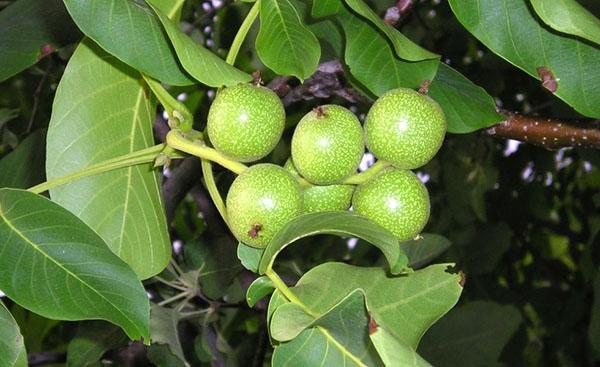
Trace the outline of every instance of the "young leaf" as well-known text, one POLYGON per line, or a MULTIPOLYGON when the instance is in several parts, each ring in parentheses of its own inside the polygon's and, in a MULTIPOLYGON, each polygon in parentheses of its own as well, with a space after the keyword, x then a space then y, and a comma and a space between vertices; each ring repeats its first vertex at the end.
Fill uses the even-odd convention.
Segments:
POLYGON ((600 84, 600 69, 596 66, 600 60, 600 49, 572 37, 564 37, 550 31, 538 22, 525 0, 450 0, 449 2, 454 13, 459 20, 470 32, 495 53, 534 77, 540 79, 539 70, 545 70, 557 83, 555 94, 582 114, 589 117, 600 118, 600 94, 597 89, 600 84))
POLYGON ((600 20, 575 0, 531 0, 531 3, 536 13, 547 25, 560 32, 578 36, 596 43, 600 45, 600 20))
POLYGON ((401 58, 408 61, 418 61, 430 59, 439 59, 439 55, 433 53, 421 47, 413 42, 396 29, 390 25, 385 23, 382 18, 377 15, 363 0, 345 0, 346 4, 354 11, 367 19, 381 31, 385 34, 394 47, 395 53, 401 58))
POLYGON ((46 130, 39 130, 34 132, 19 144, 16 149, 4 157, 0 161, 0 172, 7 173, 0 175, 0 187, 20 188, 25 189, 44 181, 44 168, 45 140, 46 130))
MULTIPOLYGON (((460 275, 446 272, 450 264, 436 264, 403 276, 390 276, 383 268, 363 268, 340 263, 325 263, 314 268, 305 274, 291 290, 303 303, 306 307, 305 311, 314 317, 319 318, 356 289, 360 289, 365 294, 368 310, 376 322, 404 344, 414 349, 427 329, 455 305, 461 293, 460 275), (418 317, 411 317, 414 313, 418 311, 418 317)), ((278 308, 269 305, 269 315, 274 315, 278 308)), ((270 302, 282 302, 275 292, 270 302)))
POLYGON ((240 261, 245 268, 255 273, 259 273, 259 263, 262 256, 264 252, 264 249, 260 249, 246 245, 240 242, 237 249, 237 256, 240 261))
POLYGON ((150 9, 135 1, 129 0, 94 0, 90 1, 64 0, 65 5, 74 20, 83 32, 101 46, 105 50, 127 64, 162 82, 173 85, 190 85, 195 83, 179 64, 166 35, 163 31, 159 21, 150 9))
POLYGON ((431 365, 419 355, 417 353, 414 349, 410 348, 401 342, 391 334, 381 327, 377 327, 376 330, 369 335, 372 342, 381 358, 386 366, 394 366, 394 365, 410 367, 431 367, 431 365))
POLYGON ((329 310, 316 319, 305 313, 296 305, 290 304, 283 305, 276 309, 270 324, 272 336, 284 336, 286 340, 294 338, 291 342, 282 343, 275 348, 272 362, 274 366, 283 366, 293 357, 296 365, 309 366, 339 366, 343 365, 358 366, 384 366, 369 338, 369 318, 365 308, 365 298, 362 291, 356 290, 342 299, 329 310))
POLYGON ((185 361, 185 359, 178 331, 178 326, 180 319, 180 313, 171 308, 166 308, 152 303, 150 315, 150 333, 152 344, 166 344, 175 356, 182 361, 185 361))
POLYGON ((272 293, 275 288, 272 282, 269 278, 265 276, 261 276, 254 280, 250 285, 247 290, 246 295, 246 299, 249 306, 252 307, 260 300, 268 295, 272 293))
POLYGON ((440 235, 427 233, 422 233, 419 239, 404 242, 400 244, 401 249, 404 251, 409 259, 409 265, 412 267, 421 267, 428 262, 434 259, 445 251, 451 246, 451 242, 446 238, 440 235))
POLYGON ((131 339, 148 338, 149 301, 144 289, 129 266, 110 251, 103 240, 90 228, 73 214, 42 196, 16 189, 0 189, 0 289, 17 304, 45 317, 60 320, 104 319, 122 327, 131 339))
POLYGON ((381 250, 389 264, 392 274, 397 274, 406 269, 408 262, 406 255, 400 250, 399 243, 395 236, 390 232, 364 217, 351 212, 321 212, 301 215, 288 222, 274 237, 265 249, 259 264, 259 273, 264 274, 273 264, 277 255, 287 246, 301 238, 321 234, 330 234, 342 236, 352 236, 361 238, 370 243, 381 250))
POLYGON ((84 367, 92 365, 99 362, 105 352, 111 349, 119 346, 126 341, 126 337, 119 327, 103 321, 91 321, 80 323, 75 337, 69 342, 67 350, 67 367, 84 367))
POLYGON ((189 74, 202 83, 209 86, 214 87, 228 86, 251 81, 253 77, 245 73, 228 64, 212 52, 198 44, 179 29, 178 25, 171 20, 159 10, 155 7, 155 11, 172 43, 182 65, 189 74))
POLYGON ((261 0, 260 9, 260 29, 256 41, 257 54, 265 65, 278 74, 295 76, 302 81, 307 78, 315 72, 320 58, 320 45, 313 33, 304 24, 298 11, 294 6, 291 0, 261 0))
POLYGON ((0 367, 27 367, 27 353, 23 342, 23 338, 20 332, 18 325, 12 316, 9 310, 5 307, 4 303, 0 299, 0 367))
POLYGON ((419 348, 419 353, 436 366, 493 366, 498 365, 498 359, 504 347, 518 328, 522 321, 522 317, 517 308, 509 305, 505 306, 491 302, 475 301, 456 308, 432 327, 425 335, 419 348))
POLYGON ((81 37, 65 8, 62 0, 17 0, 0 12, 0 23, 2 27, 0 34, 0 82, 33 65, 48 53, 67 44, 74 42, 81 37))
MULTIPOLYGON (((148 91, 143 85, 139 74, 101 50, 88 39, 78 47, 68 64, 57 90, 47 137, 47 154, 46 171, 48 179, 59 177, 115 157, 149 147, 153 144, 152 125, 155 115, 155 104, 148 91)), ((134 269, 140 279, 145 279, 157 274, 165 268, 171 254, 171 246, 160 195, 157 173, 152 170, 151 163, 123 168, 84 178, 49 190, 52 199, 75 214, 96 231, 104 239, 111 249, 134 269)))
POLYGON ((424 80, 433 80, 436 74, 439 63, 437 59, 432 59, 415 62, 410 62, 398 59, 385 36, 380 33, 369 24, 352 13, 343 6, 338 15, 344 30, 346 43, 345 54, 345 60, 353 76, 373 93, 378 96, 391 89, 401 87, 418 88, 424 80))
POLYGON ((429 87, 429 96, 439 103, 444 111, 448 125, 448 132, 461 134, 468 133, 491 126, 505 119, 505 118, 496 111, 496 106, 492 97, 482 88, 476 85, 457 71, 444 63, 440 63, 437 75, 429 87))

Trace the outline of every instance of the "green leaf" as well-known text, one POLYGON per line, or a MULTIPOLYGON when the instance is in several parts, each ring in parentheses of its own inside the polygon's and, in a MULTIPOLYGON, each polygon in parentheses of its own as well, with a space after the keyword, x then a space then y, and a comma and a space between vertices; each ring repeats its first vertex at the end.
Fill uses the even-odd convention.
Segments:
POLYGON ((256 51, 262 62, 277 74, 282 75, 292 75, 303 81, 315 72, 320 58, 320 45, 314 34, 304 24, 299 13, 290 0, 261 0, 260 9, 260 29, 256 41, 256 51))
POLYGON ((273 366, 285 366, 293 357, 295 365, 304 366, 339 366, 343 365, 358 366, 384 366, 369 338, 369 318, 365 308, 365 298, 362 291, 358 290, 353 292, 316 319, 305 313, 297 305, 287 304, 280 306, 275 312, 271 320, 271 332, 274 338, 281 332, 288 340, 294 338, 291 342, 283 343, 277 346, 273 354, 273 366), (292 336, 291 330, 297 331, 298 336, 292 336))
POLYGON ((398 57, 408 61, 418 61, 430 59, 439 59, 440 56, 427 50, 414 43, 395 28, 385 22, 362 0, 345 0, 346 4, 355 12, 366 18, 382 32, 385 34, 393 46, 394 50, 398 57))
POLYGON ((250 285, 247 290, 246 295, 246 299, 249 306, 253 308, 258 301, 272 293, 275 288, 272 282, 269 278, 265 276, 261 276, 254 280, 250 285))
POLYGON ((259 263, 262 256, 264 252, 264 249, 255 248, 244 244, 240 242, 237 249, 237 256, 240 261, 245 268, 255 273, 259 273, 259 263))
POLYGON ((358 237, 370 243, 381 250, 389 264, 392 274, 398 274, 407 268, 408 260, 406 256, 400 249, 399 242, 392 233, 364 217, 351 212, 321 212, 304 214, 295 218, 286 224, 274 237, 265 249, 259 265, 259 273, 264 274, 273 264, 277 255, 286 247, 292 243, 302 238, 320 234, 329 234, 341 236, 358 237))
POLYGON ((172 352, 167 345, 157 344, 153 344, 148 348, 147 357, 155 366, 160 367, 187 367, 188 365, 175 355, 172 352))
POLYGON ((1 300, 0 301, 0 367, 27 367, 27 353, 23 342, 23 338, 20 332, 19 327, 9 311, 1 300))
POLYGON ((163 13, 155 7, 155 11, 173 45, 181 63, 188 73, 203 84, 213 87, 229 86, 251 81, 253 77, 245 73, 228 64, 212 52, 197 43, 179 29, 178 25, 171 20, 163 13))
POLYGON ((482 301, 474 301, 456 308, 432 327, 425 335, 419 348, 419 353, 435 366, 493 366, 498 365, 498 360, 503 349, 522 322, 522 318, 517 308, 511 305, 504 306, 492 302, 482 301))
POLYGON ((38 130, 30 135, 18 145, 16 149, 4 157, 0 161, 0 172, 7 173, 0 175, 0 187, 8 187, 25 189, 35 185, 44 181, 45 132, 45 130, 38 130))
POLYGON ((464 134, 468 133, 491 126, 505 119, 505 118, 496 111, 496 107, 494 99, 482 88, 476 85, 457 71, 444 63, 440 63, 437 75, 429 87, 429 96, 439 103, 444 111, 448 125, 448 132, 464 134))
POLYGON ((185 361, 184 354, 181 343, 178 330, 178 325, 181 317, 179 312, 171 308, 167 308, 152 304, 150 314, 150 336, 153 344, 164 344, 168 345, 170 351, 178 358, 182 361, 185 361))
POLYGON ((228 288, 233 283, 235 276, 243 269, 233 252, 233 244, 228 237, 214 239, 211 243, 205 243, 201 241, 192 241, 184 246, 184 255, 187 265, 192 269, 197 270, 197 279, 191 280, 193 282, 197 281, 204 295, 212 299, 218 299, 224 296, 228 288))
MULTIPOLYGON (((414 349, 427 329, 454 306, 463 290, 459 283, 462 276, 446 272, 450 264, 436 264, 403 276, 390 276, 383 268, 365 268, 332 262, 320 265, 307 272, 291 290, 306 306, 305 311, 317 319, 330 310, 356 289, 360 289, 366 295, 367 309, 379 325, 387 330, 402 343, 414 349)), ((270 300, 275 306, 269 305, 269 315, 274 315, 282 301, 277 290, 270 300)))
POLYGON ((464 251, 464 264, 469 274, 484 274, 493 272, 497 265, 504 255, 511 248, 512 231, 508 224, 504 222, 495 222, 497 223, 487 224, 478 228, 473 241, 467 245, 464 251))
POLYGON ((580 40, 559 35, 548 30, 536 19, 526 0, 450 0, 449 2, 454 13, 459 20, 470 32, 495 53, 539 80, 537 69, 541 67, 547 68, 557 82, 558 88, 554 94, 576 109, 580 113, 589 117, 600 118, 600 94, 597 89, 600 84, 600 69, 596 66, 600 59, 600 49, 580 40))
POLYGON ((128 265, 112 253, 101 238, 78 218, 57 204, 41 196, 25 191, 13 189, 0 189, 0 289, 17 304, 45 317, 58 320, 74 320, 103 319, 121 326, 131 339, 148 338, 149 303, 145 290, 128 265))
POLYGON ((99 362, 104 353, 109 350, 117 347, 126 341, 125 335, 122 333, 121 329, 114 325, 100 321, 92 321, 80 323, 76 334, 69 344, 67 350, 67 367, 84 367, 92 365, 99 362))
POLYGON ((190 85, 195 83, 180 66, 167 36, 164 32, 159 21, 150 9, 133 0, 93 0, 89 1, 71 0, 63 0, 73 19, 84 33, 100 45, 104 49, 125 63, 158 80, 171 85, 190 85))
POLYGON ((410 62, 398 59, 385 36, 344 7, 341 7, 338 16, 344 30, 346 43, 345 54, 345 61, 354 77, 374 94, 378 96, 389 90, 400 87, 413 88, 418 88, 424 80, 433 80, 436 74, 439 63, 437 59, 433 59, 416 62, 410 62))
MULTIPOLYGON (((139 74, 98 48, 89 39, 79 46, 70 60, 57 90, 47 137, 47 152, 46 173, 49 179, 63 176, 109 159, 152 146, 153 142, 152 126, 155 115, 155 104, 140 78, 139 74)), ((140 279, 145 279, 159 273, 166 267, 172 252, 159 190, 158 176, 150 163, 120 169, 84 178, 50 190, 50 195, 52 199, 75 214, 96 231, 114 252, 132 267, 140 279)))
MULTIPOLYGON (((309 327, 313 325, 316 320, 313 316, 309 314, 300 306, 294 303, 285 303, 275 309, 269 323, 270 335, 276 340, 282 342, 286 342, 294 339, 302 332, 309 327)), ((343 299, 340 303, 344 303, 343 299)), ((332 308, 337 308, 337 305, 332 308)))
POLYGON ((401 249, 404 251, 409 259, 409 265, 412 267, 421 267, 437 257, 444 252, 451 246, 451 242, 446 238, 440 235, 427 233, 422 233, 419 239, 404 242, 400 244, 401 249))
POLYGON ((37 63, 40 58, 44 56, 42 50, 46 44, 50 47, 50 51, 76 41, 80 35, 67 12, 61 0, 18 0, 0 12, 0 22, 2 29, 0 36, 0 82, 37 63))
POLYGON ((600 45, 600 20, 575 0, 531 0, 531 3, 536 13, 547 25, 560 32, 578 36, 596 43, 600 45))
POLYGON ((387 366, 425 367, 432 367, 429 363, 420 356, 419 356, 415 350, 407 346, 401 342, 391 334, 381 327, 377 327, 375 331, 370 334, 370 338, 383 362, 387 366))

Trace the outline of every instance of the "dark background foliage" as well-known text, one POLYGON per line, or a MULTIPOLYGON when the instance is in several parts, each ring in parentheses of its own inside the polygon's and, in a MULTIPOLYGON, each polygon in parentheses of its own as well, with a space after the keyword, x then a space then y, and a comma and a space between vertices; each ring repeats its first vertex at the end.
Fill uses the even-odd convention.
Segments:
MULTIPOLYGON (((596 150, 579 148, 549 150, 476 132, 464 135, 449 135, 437 157, 418 172, 426 178, 432 201, 432 217, 426 231, 441 234, 451 241, 450 248, 434 260, 456 262, 466 275, 466 284, 459 305, 427 333, 418 351, 436 366, 490 366, 496 363, 513 366, 593 366, 600 357, 600 238, 600 156, 596 150)), ((188 158, 171 166, 165 173, 164 196, 180 267, 191 276, 199 275, 198 295, 189 302, 199 310, 209 310, 201 320, 180 322, 181 351, 191 363, 236 366, 262 365, 271 353, 265 327, 265 301, 252 310, 244 304, 244 292, 254 276, 240 266, 235 254, 236 244, 228 234, 202 184, 199 162, 188 158)), ((535 115, 569 119, 580 117, 572 109, 541 87, 539 82, 516 69, 482 45, 458 23, 445 0, 419 1, 401 20, 399 28, 414 41, 442 55, 442 60, 488 91, 501 109, 535 115)), ((23 161, 0 160, 0 186, 10 186, 16 175, 23 175, 27 187, 43 180, 43 136, 49 120, 54 92, 74 46, 67 47, 47 56, 26 71, 0 83, 0 158, 19 148, 31 151, 23 161)), ((227 48, 250 6, 244 3, 187 1, 183 12, 185 31, 220 55, 227 48)), ((359 241, 352 250, 339 238, 323 236, 318 242, 302 242, 284 251, 280 266, 287 281, 294 281, 315 264, 335 260, 368 266, 382 260, 377 252, 359 241)), ((53 322, 23 310, 13 303, 10 308, 19 323, 33 364, 62 360, 70 341, 86 329, 86 323, 53 322)), ((124 338, 111 338, 105 359, 126 365, 144 365, 150 360, 159 365, 178 365, 173 351, 158 345, 147 348, 138 343, 127 343, 124 338)), ((320 98, 310 95, 286 102, 290 128, 308 110, 319 103, 333 102, 350 106, 361 116, 370 105, 361 98, 355 104, 339 97, 320 98)), ((174 89, 175 94, 184 94, 186 104, 202 122, 215 91, 207 88, 183 87, 174 89)), ((240 54, 238 65, 249 72, 260 70, 264 80, 270 82, 276 76, 261 64, 248 41, 240 54)), ((289 141, 293 129, 287 129, 284 140, 268 160, 282 164, 289 154, 289 141)), ((170 291, 157 283, 147 285, 152 297, 167 299, 170 291)), ((370 3, 380 16, 396 2, 379 0, 370 3)), ((218 180, 224 192, 233 177, 217 169, 218 180)), ((158 141, 166 129, 160 113, 155 124, 158 141)), ((580 2, 600 16, 600 5, 594 0, 580 2)), ((325 56, 337 59, 339 50, 329 49, 325 56)), ((75 40, 80 37, 78 31, 65 27, 75 40)), ((343 80, 351 87, 353 80, 349 77, 343 80)))

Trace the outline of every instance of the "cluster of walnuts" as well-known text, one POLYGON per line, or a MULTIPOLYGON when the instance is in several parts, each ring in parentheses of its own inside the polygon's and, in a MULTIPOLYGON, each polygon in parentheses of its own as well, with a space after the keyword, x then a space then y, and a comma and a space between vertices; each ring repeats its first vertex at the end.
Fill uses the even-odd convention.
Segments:
MULTIPOLYGON (((352 210, 389 230, 401 241, 412 239, 418 235, 428 221, 430 208, 428 191, 411 170, 427 163, 439 150, 446 132, 446 119, 440 106, 430 98, 413 90, 401 88, 387 92, 376 101, 368 113, 363 126, 352 112, 338 105, 323 105, 307 113, 299 122, 292 137, 291 157, 283 167, 268 163, 253 164, 238 176, 230 187, 226 200, 228 223, 236 238, 247 245, 261 248, 266 246, 277 231, 292 219, 303 213, 352 210), (381 163, 386 162, 389 166, 372 176, 355 185, 349 184, 355 176, 366 147, 381 163)), ((240 162, 251 162, 261 159, 271 152, 280 140, 285 126, 285 110, 278 96, 267 88, 250 84, 242 84, 221 90, 210 108, 207 124, 208 138, 217 151, 240 162)))

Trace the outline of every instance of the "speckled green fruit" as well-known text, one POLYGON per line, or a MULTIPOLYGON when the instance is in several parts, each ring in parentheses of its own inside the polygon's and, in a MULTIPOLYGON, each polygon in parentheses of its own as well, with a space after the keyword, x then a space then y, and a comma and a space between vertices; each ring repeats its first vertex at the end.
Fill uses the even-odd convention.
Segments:
POLYGON ((373 105, 367 115, 364 126, 366 146, 377 158, 391 163, 396 167, 403 169, 411 169, 423 166, 432 159, 442 145, 447 127, 445 116, 440 106, 434 100, 411 89, 400 88, 386 92, 373 105))
POLYGON ((250 246, 262 248, 266 247, 276 232, 292 219, 302 213, 303 206, 302 201, 302 191, 296 179, 282 167, 272 164, 257 164, 242 172, 234 181, 229 190, 226 201, 228 219, 231 229, 238 240, 250 246))
POLYGON ((364 216, 392 232, 401 241, 413 239, 420 233, 428 221, 430 212, 430 204, 428 191, 415 174, 410 171, 393 168, 388 168, 367 182, 358 186, 352 200, 353 208, 355 212, 364 216))
POLYGON ((285 123, 285 113, 283 105, 277 95, 268 88, 247 84, 241 84, 236 86, 228 87, 220 91, 210 107, 207 122, 207 130, 210 141, 217 150, 232 158, 242 162, 250 162, 262 158, 271 152, 281 138, 285 123))
POLYGON ((332 105, 325 105, 315 109, 304 116, 297 126, 292 138, 291 151, 294 164, 299 173, 306 179, 312 183, 323 185, 338 183, 356 172, 364 151, 364 144, 362 127, 356 116, 349 110, 340 106, 332 105))
POLYGON ((334 211, 345 211, 349 209, 354 191, 355 187, 352 185, 327 185, 325 186, 312 186, 304 189, 304 212, 307 213, 334 211))

